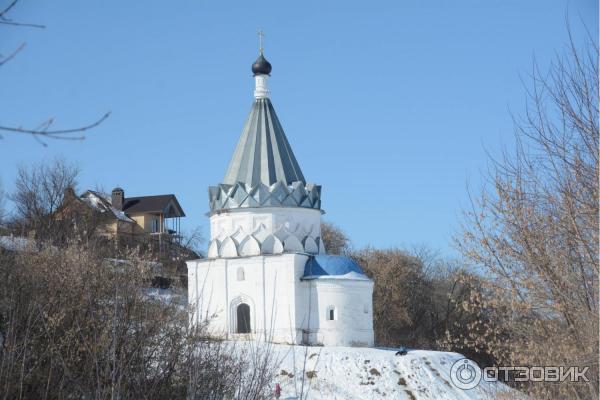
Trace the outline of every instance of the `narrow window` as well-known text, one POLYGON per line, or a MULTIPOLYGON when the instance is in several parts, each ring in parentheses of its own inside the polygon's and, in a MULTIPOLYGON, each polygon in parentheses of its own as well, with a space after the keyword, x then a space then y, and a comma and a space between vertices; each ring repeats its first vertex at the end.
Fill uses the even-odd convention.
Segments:
POLYGON ((236 333, 251 333, 250 314, 250 308, 248 304, 242 303, 237 306, 236 312, 237 320, 236 333))
POLYGON ((332 321, 337 319, 335 307, 333 306, 329 306, 327 309, 326 315, 326 319, 332 321))
POLYGON ((244 269, 241 267, 239 267, 236 273, 238 282, 239 281, 243 281, 245 280, 245 276, 244 269))

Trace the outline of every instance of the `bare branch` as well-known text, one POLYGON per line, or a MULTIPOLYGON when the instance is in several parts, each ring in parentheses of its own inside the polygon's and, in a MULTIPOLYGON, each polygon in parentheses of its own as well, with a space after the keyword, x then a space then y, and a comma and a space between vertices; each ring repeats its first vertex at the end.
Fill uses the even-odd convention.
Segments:
POLYGON ((0 24, 1 24, 24 27, 37 28, 44 29, 45 25, 38 24, 24 23, 14 21, 8 18, 7 17, 8 12, 15 6, 18 0, 13 0, 13 2, 8 5, 4 10, 0 12, 0 24))
POLYGON ((5 19, 6 14, 15 6, 18 1, 19 0, 13 0, 13 2, 8 5, 4 10, 0 12, 0 19, 5 19))
POLYGON ((6 58, 2 59, 0 59, 0 66, 4 65, 6 63, 15 57, 18 53, 24 49, 26 44, 24 43, 22 43, 19 47, 8 56, 6 58))
MULTIPOLYGON (((54 121, 52 118, 44 122, 37 129, 27 129, 20 127, 0 126, 0 131, 32 135, 41 145, 48 146, 41 138, 47 138, 51 139, 76 141, 85 139, 85 135, 74 135, 72 134, 84 132, 97 126, 107 119, 111 112, 108 112, 92 124, 77 128, 57 130, 49 130, 54 121)), ((6 16, 14 7, 19 0, 14 0, 0 12, 0 24, 38 28, 45 28, 45 26, 40 24, 35 24, 16 22, 6 16)), ((7 57, 0 60, 0 66, 13 59, 18 53, 24 49, 26 43, 23 43, 7 57)), ((0 140, 4 138, 0 135, 0 140)))
MULTIPOLYGON (((27 129, 4 126, 0 126, 0 130, 7 131, 7 132, 33 135, 39 142, 39 137, 61 140, 85 140, 85 135, 77 136, 69 136, 75 133, 84 132, 99 125, 110 116, 110 112, 108 112, 99 119, 93 123, 85 126, 76 128, 59 130, 47 130, 55 120, 50 119, 39 126, 41 128, 33 129, 27 129)), ((46 143, 40 142, 44 145, 46 143)))
POLYGON ((38 24, 24 23, 16 22, 12 21, 0 20, 0 24, 2 24, 14 26, 24 27, 37 28, 44 29, 47 27, 44 25, 38 24))

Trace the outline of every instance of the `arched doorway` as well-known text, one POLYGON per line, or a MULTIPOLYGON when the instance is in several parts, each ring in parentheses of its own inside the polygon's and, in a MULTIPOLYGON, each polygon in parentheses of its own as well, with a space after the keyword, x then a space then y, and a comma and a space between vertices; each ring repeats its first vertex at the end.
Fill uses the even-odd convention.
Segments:
POLYGON ((236 333, 251 333, 250 314, 250 309, 249 305, 245 303, 242 303, 237 306, 236 312, 237 320, 236 333))

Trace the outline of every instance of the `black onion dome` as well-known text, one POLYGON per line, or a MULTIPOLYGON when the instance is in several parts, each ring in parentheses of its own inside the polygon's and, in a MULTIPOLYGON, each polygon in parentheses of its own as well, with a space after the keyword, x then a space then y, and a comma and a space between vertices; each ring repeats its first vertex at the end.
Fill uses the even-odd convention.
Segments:
POLYGON ((272 72, 272 67, 270 63, 265 59, 262 53, 261 53, 254 63, 252 65, 252 71, 254 75, 268 75, 272 72))

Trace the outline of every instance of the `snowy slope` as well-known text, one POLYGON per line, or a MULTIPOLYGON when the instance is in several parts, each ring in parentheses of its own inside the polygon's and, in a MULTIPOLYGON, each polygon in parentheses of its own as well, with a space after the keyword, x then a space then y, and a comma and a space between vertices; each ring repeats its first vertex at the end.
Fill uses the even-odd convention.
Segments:
POLYGON ((406 356, 395 356, 396 350, 388 349, 333 347, 313 347, 273 345, 274 352, 279 364, 276 382, 280 384, 282 391, 282 399, 291 398, 314 399, 384 399, 433 400, 512 399, 526 398, 501 383, 487 383, 482 381, 477 388, 465 391, 454 386, 450 378, 450 371, 454 362, 465 357, 456 353, 416 350, 409 351, 406 356), (301 376, 306 377, 303 384, 301 376))

